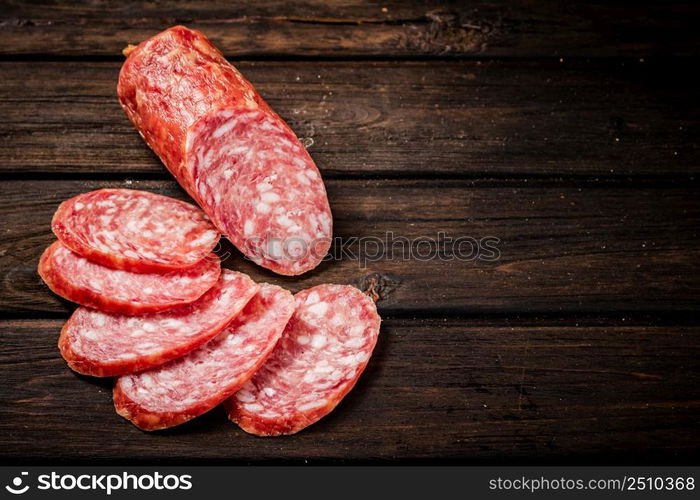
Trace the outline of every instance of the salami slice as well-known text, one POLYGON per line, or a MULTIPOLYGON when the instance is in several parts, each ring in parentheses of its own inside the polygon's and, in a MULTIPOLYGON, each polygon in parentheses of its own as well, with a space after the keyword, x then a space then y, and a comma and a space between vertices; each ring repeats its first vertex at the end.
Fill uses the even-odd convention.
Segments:
POLYGON ((111 376, 122 375, 154 367, 186 354, 219 334, 244 307, 260 288, 246 275, 224 269, 216 284, 198 300, 188 305, 158 313, 141 316, 126 316, 81 307, 76 310, 63 328, 59 340, 59 348, 63 357, 74 371, 91 376, 111 376))
POLYGON ((144 191, 125 189, 101 189, 76 196, 62 203, 53 217, 52 226, 53 231, 62 243, 75 252, 93 261, 108 267, 136 272, 165 272, 192 267, 208 255, 218 242, 219 234, 206 215, 195 206, 172 198, 144 191))
POLYGON ((221 271, 220 263, 215 254, 211 254, 195 266, 182 271, 174 271, 167 274, 139 273, 112 269, 93 262, 73 252, 57 240, 48 247, 41 257, 38 270, 41 277, 53 292, 64 298, 85 306, 99 309, 104 311, 135 315, 161 311, 193 302, 199 298, 217 282, 221 271))
POLYGON ((115 407, 117 412, 143 430, 156 430, 178 425, 209 411, 238 390, 252 375, 271 353, 294 309, 294 299, 290 293, 274 285, 262 284, 258 293, 251 300, 240 315, 218 336, 185 356, 151 370, 121 377, 116 382, 113 395, 115 407))
POLYGON ((275 349, 268 360, 236 394, 224 403, 229 417, 246 432, 262 436, 293 434, 314 423, 330 412, 352 388, 365 367, 377 341, 380 323, 374 302, 354 287, 340 285, 320 285, 295 294, 296 309, 275 349))
POLYGON ((252 86, 201 33, 177 25, 126 51, 127 58, 120 72, 118 92, 123 109, 147 142, 178 181, 200 205, 220 231, 250 259, 280 274, 297 275, 316 267, 326 255, 332 238, 332 218, 324 185, 317 167, 288 125, 270 109, 252 86))

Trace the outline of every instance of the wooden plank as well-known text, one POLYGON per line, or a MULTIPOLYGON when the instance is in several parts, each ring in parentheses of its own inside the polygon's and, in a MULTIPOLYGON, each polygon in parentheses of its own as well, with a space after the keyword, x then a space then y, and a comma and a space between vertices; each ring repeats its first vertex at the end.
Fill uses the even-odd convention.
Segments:
POLYGON ((492 56, 604 56, 697 55, 699 44, 695 32, 698 10, 695 2, 645 2, 642 6, 621 0, 604 2, 570 2, 517 0, 498 4, 484 0, 465 2, 457 0, 396 1, 372 0, 298 1, 266 0, 254 2, 181 1, 105 3, 83 0, 68 2, 5 0, 0 20, 0 53, 28 55, 45 54, 65 56, 116 56, 127 43, 136 43, 171 25, 182 23, 205 31, 228 56, 239 57, 408 57, 435 55, 458 57, 477 54, 492 56))
POLYGON ((0 389, 0 460, 6 463, 37 461, 79 461, 95 463, 111 460, 182 462, 199 458, 224 462, 291 461, 378 461, 437 459, 479 463, 621 463, 676 463, 698 456, 697 419, 700 406, 700 350, 697 326, 619 325, 588 321, 576 326, 563 322, 432 318, 428 319, 385 319, 377 351, 355 389, 328 418, 292 437, 262 439, 249 436, 227 421, 221 408, 175 430, 144 434, 116 415, 111 404, 111 380, 76 376, 65 365, 55 346, 62 320, 0 321, 0 362, 5 380, 0 389))
MULTIPOLYGON (((334 216, 334 235, 350 243, 343 254, 341 245, 335 244, 336 259, 298 278, 279 277, 246 261, 228 244, 221 251, 231 254, 225 265, 250 274, 255 280, 276 282, 295 291, 320 283, 354 283, 364 289, 374 277, 381 298, 381 312, 409 314, 422 311, 468 312, 539 311, 697 311, 700 304, 700 282, 698 275, 700 212, 698 186, 633 187, 626 183, 580 187, 559 183, 529 183, 410 180, 330 180, 327 185, 334 216), (438 240, 440 231, 449 237, 498 238, 491 246, 501 255, 497 257, 483 244, 472 253, 468 242, 462 247, 463 259, 458 259, 447 243, 418 243, 422 237, 438 240), (400 236, 410 240, 412 253, 402 254, 400 236), (384 242, 393 232, 393 250, 384 242), (363 238, 361 245, 351 238, 363 238)), ((76 194, 101 187, 134 187, 180 197, 184 195, 173 181, 10 181, 0 184, 1 275, 0 313, 19 315, 67 315, 73 306, 62 302, 49 292, 36 274, 37 261, 44 248, 54 239, 49 229, 52 214, 60 202, 76 194)))
MULTIPOLYGON (((419 176, 651 176, 696 175, 700 166, 700 129, 696 126, 700 116, 699 79, 690 72, 693 65, 639 62, 540 62, 500 61, 496 62, 383 63, 289 62, 242 63, 237 65, 302 138, 326 175, 419 176)), ((166 171, 137 134, 118 105, 115 88, 120 65, 116 63, 31 63, 0 63, 0 172, 21 174, 21 179, 32 173, 110 173, 167 175, 166 171)))

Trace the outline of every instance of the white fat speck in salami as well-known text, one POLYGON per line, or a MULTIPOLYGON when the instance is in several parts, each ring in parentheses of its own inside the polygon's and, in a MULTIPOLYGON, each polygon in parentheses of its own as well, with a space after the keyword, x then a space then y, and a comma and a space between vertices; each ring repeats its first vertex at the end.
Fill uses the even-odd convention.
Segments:
POLYGON ((136 272, 166 272, 191 267, 206 257, 218 242, 219 234, 206 215, 198 208, 190 204, 165 196, 143 191, 127 189, 101 189, 73 197, 60 205, 52 220, 52 229, 61 242, 76 253, 108 267, 136 272))
POLYGON ((209 115, 195 124, 189 132, 190 160, 194 188, 201 203, 214 222, 236 246, 263 266, 281 274, 293 275, 300 274, 316 266, 326 256, 332 236, 331 215, 324 185, 313 161, 289 129, 278 124, 279 118, 263 110, 237 110, 225 109, 209 115), (209 187, 213 179, 216 189, 209 187))
POLYGON ((262 436, 292 434, 314 423, 331 411, 352 388, 365 367, 376 344, 380 326, 380 319, 373 301, 354 287, 339 285, 320 285, 295 294, 296 309, 276 347, 266 362, 240 390, 224 403, 229 417, 247 432, 262 436))
POLYGON ((59 350, 72 369, 83 374, 95 376, 117 376, 155 367, 189 352, 216 336, 241 312, 244 307, 257 292, 259 288, 247 275, 224 269, 216 284, 199 299, 188 305, 157 313, 140 316, 127 316, 80 307, 75 311, 62 330, 59 342, 59 350))
POLYGON ((114 400, 116 411, 140 428, 146 430, 155 430, 176 426, 210 410, 235 393, 253 374, 271 353, 294 310, 294 299, 290 293, 274 285, 262 284, 258 292, 235 319, 218 336, 184 356, 150 370, 118 378, 114 390, 114 400))
POLYGON ((154 273, 137 273, 109 268, 94 262, 73 252, 57 240, 45 250, 40 259, 38 271, 41 277, 53 292, 64 298, 85 306, 105 311, 131 315, 136 315, 161 311, 174 307, 191 303, 199 298, 216 283, 221 272, 220 262, 216 254, 211 254, 194 266, 181 271, 173 271, 166 274, 154 273))

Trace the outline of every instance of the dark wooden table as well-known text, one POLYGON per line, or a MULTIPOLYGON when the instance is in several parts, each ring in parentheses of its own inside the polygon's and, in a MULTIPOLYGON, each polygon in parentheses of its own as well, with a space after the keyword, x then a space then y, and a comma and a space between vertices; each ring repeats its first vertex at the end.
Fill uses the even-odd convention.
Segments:
POLYGON ((700 446, 700 274, 698 270, 700 217, 700 129, 698 8, 692 3, 512 1, 340 1, 174 2, 36 2, 1 0, 0 5, 0 367, 0 457, 4 463, 33 462, 380 463, 697 463, 700 446), (56 348, 57 334, 74 307, 51 294, 36 274, 37 257, 52 240, 50 218, 61 200, 105 185, 141 188, 185 199, 185 195, 140 138, 118 106, 115 89, 123 48, 178 22, 205 31, 307 143, 326 179, 338 237, 383 237, 388 232, 411 239, 438 235, 499 238, 499 260, 450 261, 444 251, 435 259, 390 260, 387 254, 363 267, 347 257, 296 279, 280 278, 244 261, 236 251, 225 265, 296 290, 327 281, 365 286, 374 278, 384 321, 378 350, 356 388, 330 416, 295 437, 260 439, 244 434, 218 409, 176 430, 144 434, 113 413, 109 381, 78 376, 67 369, 56 348))

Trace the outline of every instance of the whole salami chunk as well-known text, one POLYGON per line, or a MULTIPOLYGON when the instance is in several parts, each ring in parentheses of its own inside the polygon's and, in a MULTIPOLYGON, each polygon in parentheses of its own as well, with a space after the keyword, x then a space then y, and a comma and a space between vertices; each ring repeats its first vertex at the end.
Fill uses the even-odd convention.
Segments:
POLYGON ((195 266, 182 271, 174 271, 167 274, 139 273, 112 269, 93 262, 71 251, 57 240, 47 248, 40 259, 38 272, 44 281, 54 293, 64 298, 85 306, 99 309, 103 311, 134 315, 156 312, 193 302, 199 298, 216 283, 221 272, 220 262, 215 254, 211 254, 195 266))
POLYGON ((190 352, 219 334, 243 309, 260 287, 247 276, 233 271, 223 270, 215 286, 193 303, 163 312, 140 316, 126 316, 81 307, 76 310, 63 328, 59 340, 59 350, 71 369, 82 374, 94 376, 114 376, 127 374, 157 366, 190 352))
POLYGON ((246 432, 262 436, 293 434, 314 423, 331 411, 352 388, 364 369, 377 342, 380 320, 373 301, 352 286, 320 285, 295 294, 296 309, 275 349, 269 359, 239 391, 224 403, 229 417, 246 432))
POLYGON ((114 388, 113 398, 117 413, 121 415, 143 430, 156 430, 178 425, 209 411, 236 392, 253 374, 267 358, 277 342, 294 310, 294 299, 290 293, 274 285, 262 284, 259 291, 225 330, 216 337, 185 356, 153 369, 118 378, 114 388))
POLYGON ((192 267, 208 255, 218 242, 219 234, 206 215, 195 206, 172 198, 144 191, 125 189, 101 189, 76 196, 62 203, 53 217, 52 229, 61 242, 76 253, 108 267, 136 272, 165 272, 192 267))
POLYGON ((123 109, 149 145, 179 182, 200 205, 218 229, 251 260, 280 274, 298 275, 316 267, 325 256, 330 246, 332 234, 332 218, 324 185, 317 167, 296 136, 282 119, 270 109, 252 86, 201 33, 177 25, 126 51, 127 57, 119 76, 118 93, 123 109))

